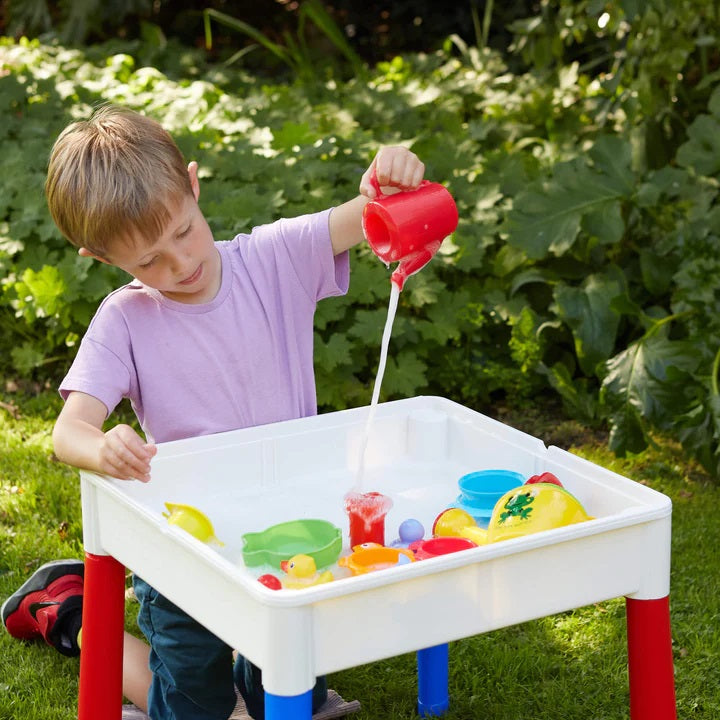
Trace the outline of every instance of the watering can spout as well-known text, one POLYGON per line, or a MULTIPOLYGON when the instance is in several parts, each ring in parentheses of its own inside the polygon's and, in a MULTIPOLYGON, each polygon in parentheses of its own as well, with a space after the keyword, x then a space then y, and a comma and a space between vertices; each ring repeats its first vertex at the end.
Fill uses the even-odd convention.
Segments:
POLYGON ((399 291, 402 291, 406 279, 411 275, 416 273, 428 264, 436 252, 437 248, 434 250, 424 249, 413 256, 405 259, 400 262, 391 276, 391 282, 397 286, 399 291))

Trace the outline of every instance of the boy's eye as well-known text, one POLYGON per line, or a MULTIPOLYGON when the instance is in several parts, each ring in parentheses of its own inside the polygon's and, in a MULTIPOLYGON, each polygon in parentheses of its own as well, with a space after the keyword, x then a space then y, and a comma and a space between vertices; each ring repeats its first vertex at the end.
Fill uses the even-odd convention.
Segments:
POLYGON ((179 233, 178 237, 184 237, 190 232, 192 225, 193 224, 189 224, 188 226, 179 233))
POLYGON ((139 267, 145 269, 151 267, 155 262, 156 260, 157 259, 153 257, 148 261, 139 265, 139 267))

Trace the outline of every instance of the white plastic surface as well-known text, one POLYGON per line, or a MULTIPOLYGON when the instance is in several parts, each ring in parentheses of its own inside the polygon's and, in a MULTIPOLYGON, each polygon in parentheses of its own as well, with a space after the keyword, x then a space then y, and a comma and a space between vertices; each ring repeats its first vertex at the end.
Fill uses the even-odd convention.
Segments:
POLYGON ((126 482, 82 472, 85 548, 92 553, 112 555, 264 669, 265 689, 277 695, 296 695, 312 687, 315 676, 624 595, 642 599, 662 598, 669 593, 671 503, 664 495, 597 466, 453 402, 436 397, 419 397, 380 405, 370 435, 363 485, 355 487, 358 456, 368 407, 165 444, 154 458, 151 483, 126 482), (259 571, 243 567, 241 535, 289 520, 318 517, 336 523, 348 543, 343 497, 350 489, 383 492, 395 503, 386 518, 386 543, 395 539, 400 522, 413 516, 424 524, 427 538, 434 519, 458 494, 457 480, 465 473, 488 468, 507 468, 528 476, 548 470, 556 474, 595 520, 300 590, 272 591, 256 581, 259 571), (190 503, 207 514, 225 547, 207 546, 165 521, 164 502, 190 503))

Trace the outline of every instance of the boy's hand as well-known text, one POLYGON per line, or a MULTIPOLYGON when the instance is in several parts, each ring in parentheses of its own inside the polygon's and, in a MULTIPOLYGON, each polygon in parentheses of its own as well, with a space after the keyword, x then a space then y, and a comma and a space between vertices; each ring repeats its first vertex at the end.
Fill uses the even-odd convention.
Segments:
POLYGON ((157 451, 156 445, 145 442, 130 426, 121 424, 112 428, 105 433, 105 439, 99 448, 99 465, 102 472, 124 480, 136 479, 142 482, 148 482, 150 478, 150 461, 157 451))
POLYGON ((390 194, 403 190, 412 190, 418 187, 423 179, 425 167, 415 154, 403 147, 394 146, 382 148, 376 155, 367 171, 362 176, 359 187, 360 196, 333 209, 329 222, 330 235, 333 253, 337 255, 364 241, 361 221, 363 210, 366 204, 378 195, 371 181, 374 172, 383 193, 390 194))
POLYGON ((406 148, 398 146, 383 147, 376 155, 367 171, 362 176, 359 189, 361 194, 371 199, 375 198, 377 193, 370 179, 374 171, 380 186, 384 188, 395 188, 399 190, 410 190, 418 187, 424 176, 425 166, 414 153, 406 148))
POLYGON ((147 442, 128 425, 120 424, 104 433, 102 429, 107 413, 106 407, 100 400, 81 392, 70 392, 53 429, 53 441, 56 456, 62 461, 74 466, 126 480, 136 479, 142 482, 150 481, 150 462, 157 452, 156 445, 147 442))

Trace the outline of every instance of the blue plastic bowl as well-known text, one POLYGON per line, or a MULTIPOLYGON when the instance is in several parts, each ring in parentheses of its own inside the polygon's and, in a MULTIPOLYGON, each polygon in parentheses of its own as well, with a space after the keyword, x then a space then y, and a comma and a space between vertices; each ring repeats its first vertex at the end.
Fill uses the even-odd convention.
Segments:
POLYGON ((469 513, 474 516, 490 516, 497 501, 507 492, 522 485, 526 479, 521 473, 503 469, 487 469, 466 474, 459 479, 458 485, 462 495, 457 499, 463 508, 471 508, 475 511, 469 513))

